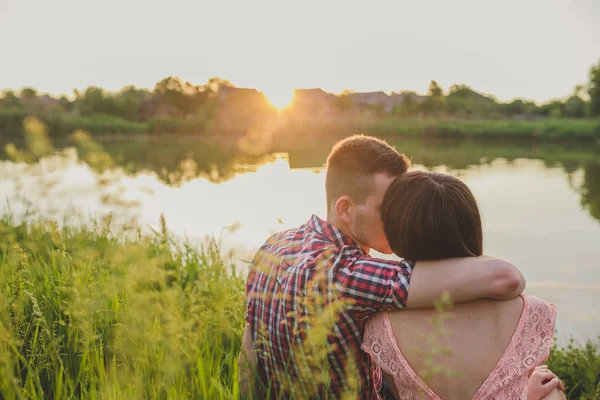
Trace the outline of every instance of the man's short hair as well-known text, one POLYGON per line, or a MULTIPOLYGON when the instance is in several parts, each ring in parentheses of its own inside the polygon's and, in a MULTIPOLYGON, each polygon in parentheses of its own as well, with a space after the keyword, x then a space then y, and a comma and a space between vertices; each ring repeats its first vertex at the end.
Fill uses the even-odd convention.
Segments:
POLYGON ((385 173, 391 176, 398 176, 406 172, 410 165, 409 159, 382 140, 370 136, 360 135, 354 135, 335 144, 327 160, 326 185, 327 209, 331 208, 341 196, 347 195, 358 204, 364 204, 371 191, 374 175, 378 173, 385 173))

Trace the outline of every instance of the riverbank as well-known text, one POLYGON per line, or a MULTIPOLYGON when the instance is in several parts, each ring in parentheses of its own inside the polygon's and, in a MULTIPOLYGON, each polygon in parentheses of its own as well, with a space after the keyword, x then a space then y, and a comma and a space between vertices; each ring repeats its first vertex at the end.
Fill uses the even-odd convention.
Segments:
MULTIPOLYGON (((282 114, 259 119, 248 125, 242 122, 236 123, 234 116, 225 124, 207 118, 184 119, 161 117, 152 118, 147 121, 134 121, 112 116, 101 115, 77 116, 66 114, 44 114, 35 116, 48 126, 50 136, 65 137, 79 129, 84 130, 97 137, 175 135, 210 137, 244 137, 251 131, 256 140, 274 140, 281 143, 330 138, 336 139, 358 133, 390 137, 508 139, 521 139, 560 142, 573 142, 596 143, 600 141, 600 119, 537 119, 533 120, 503 119, 406 118, 401 118, 388 116, 370 117, 337 117, 316 119, 310 116, 303 118, 289 118, 282 114)), ((0 137, 19 136, 22 131, 23 122, 28 115, 22 110, 0 110, 0 137)))
MULTIPOLYGON (((231 256, 221 254, 218 243, 210 241, 199 249, 177 243, 170 238, 164 220, 155 235, 134 234, 129 240, 111 228, 110 220, 100 221, 92 228, 79 227, 61 228, 51 222, 20 224, 5 216, 0 222, 0 280, 3 284, 0 289, 0 391, 4 399, 81 398, 141 399, 146 398, 191 398, 238 399, 236 362, 241 342, 244 313, 244 276, 236 273, 231 256)), ((572 399, 591 398, 597 393, 600 380, 600 342, 591 342, 584 346, 554 349, 547 363, 563 380, 572 399)))
POLYGON ((455 119, 420 119, 388 118, 370 122, 366 128, 369 133, 378 136, 429 137, 457 137, 487 139, 527 139, 557 141, 572 141, 595 142, 600 140, 600 119, 546 119, 530 120, 496 119, 467 120, 455 119))

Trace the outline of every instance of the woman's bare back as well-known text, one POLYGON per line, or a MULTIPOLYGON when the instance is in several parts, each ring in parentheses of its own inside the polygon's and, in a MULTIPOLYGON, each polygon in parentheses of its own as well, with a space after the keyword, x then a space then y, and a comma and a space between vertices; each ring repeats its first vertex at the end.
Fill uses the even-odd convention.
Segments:
MULTIPOLYGON (((395 338, 402 353, 412 368, 439 397, 445 400, 463 399, 472 398, 479 388, 496 366, 512 338, 524 307, 523 298, 518 297, 508 301, 498 301, 483 299, 458 304, 448 311, 441 313, 433 309, 404 310, 388 314, 395 338)), ((387 382, 393 386, 393 379, 386 375, 387 382)))

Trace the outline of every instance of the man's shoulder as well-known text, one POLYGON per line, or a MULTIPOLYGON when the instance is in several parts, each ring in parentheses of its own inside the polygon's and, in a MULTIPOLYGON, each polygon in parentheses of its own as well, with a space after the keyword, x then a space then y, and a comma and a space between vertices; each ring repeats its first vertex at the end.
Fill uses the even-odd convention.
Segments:
POLYGON ((302 242, 307 240, 307 229, 306 225, 301 225, 301 226, 277 232, 271 235, 265 242, 261 248, 261 250, 266 250, 271 252, 275 252, 283 250, 291 245, 298 244, 302 242))
POLYGON ((355 260, 354 266, 358 268, 384 268, 401 269, 405 273, 410 274, 414 266, 414 262, 408 260, 400 259, 391 259, 374 257, 370 255, 366 254, 367 255, 362 255, 355 260))
POLYGON ((347 265, 347 264, 355 261, 360 255, 360 251, 357 247, 347 246, 340 246, 330 240, 323 234, 314 230, 305 224, 295 228, 289 229, 272 234, 261 247, 255 256, 254 263, 263 263, 270 260, 269 264, 277 263, 275 264, 302 265, 307 266, 317 262, 325 262, 331 266, 339 264, 347 265))

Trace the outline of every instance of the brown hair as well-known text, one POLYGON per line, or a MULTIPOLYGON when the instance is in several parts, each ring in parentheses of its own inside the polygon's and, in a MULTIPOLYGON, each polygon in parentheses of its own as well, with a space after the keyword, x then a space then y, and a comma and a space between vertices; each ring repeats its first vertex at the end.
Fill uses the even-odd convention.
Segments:
POLYGON ((483 253, 483 240, 481 218, 475 198, 467 186, 460 179, 445 174, 420 171, 413 171, 402 175, 391 184, 384 198, 382 209, 382 215, 385 233, 392 249, 398 256, 411 260, 431 260, 456 257, 479 256, 483 253))
POLYGON ((373 137, 361 135, 354 135, 335 144, 327 160, 326 185, 327 206, 329 210, 341 196, 347 195, 358 204, 363 204, 371 190, 372 179, 374 174, 383 172, 393 176, 398 176, 406 172, 411 163, 409 159, 382 140, 373 137))

